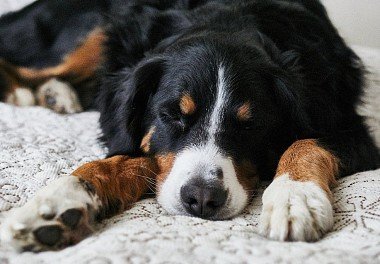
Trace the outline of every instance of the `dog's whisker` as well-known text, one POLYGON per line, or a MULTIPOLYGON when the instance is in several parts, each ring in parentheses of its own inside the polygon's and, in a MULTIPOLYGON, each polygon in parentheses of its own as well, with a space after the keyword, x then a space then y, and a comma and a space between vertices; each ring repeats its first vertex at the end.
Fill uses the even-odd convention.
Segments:
POLYGON ((155 186, 156 183, 145 178, 138 175, 134 175, 141 178, 144 178, 145 181, 150 184, 154 186, 155 186))
POLYGON ((158 174, 147 167, 143 166, 144 165, 139 165, 139 167, 145 169, 149 171, 155 176, 159 175, 158 174))
POLYGON ((154 180, 146 176, 141 175, 137 174, 133 174, 133 176, 139 177, 144 179, 145 180, 146 180, 147 186, 155 195, 156 193, 154 188, 156 184, 156 182, 154 180), (152 185, 154 186, 151 186, 152 185))

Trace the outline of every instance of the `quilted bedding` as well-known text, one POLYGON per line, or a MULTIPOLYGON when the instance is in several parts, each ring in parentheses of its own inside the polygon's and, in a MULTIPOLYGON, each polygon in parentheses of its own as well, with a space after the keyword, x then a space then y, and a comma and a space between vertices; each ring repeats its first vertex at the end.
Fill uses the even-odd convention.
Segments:
MULTIPOLYGON (((261 207, 261 196, 265 183, 256 193, 252 203, 241 216, 228 221, 210 221, 189 217, 167 215, 154 199, 148 199, 140 202, 129 211, 105 221, 100 224, 97 232, 77 245, 58 252, 32 253, 17 254, 5 245, 0 243, 0 263, 380 263, 380 170, 359 173, 342 179, 335 189, 334 213, 335 221, 334 230, 317 243, 290 242, 284 243, 269 240, 257 235, 257 225, 261 207)), ((0 104, 0 209, 3 218, 12 207, 22 206, 40 188, 56 178, 69 174, 73 169, 86 162, 104 157, 107 150, 96 140, 100 133, 97 121, 99 116, 95 111, 71 115, 60 115, 39 107, 21 108, 0 104)), ((356 48, 373 73, 369 75, 369 89, 364 106, 358 110, 367 117, 378 143, 380 138, 380 50, 364 48, 356 48)))

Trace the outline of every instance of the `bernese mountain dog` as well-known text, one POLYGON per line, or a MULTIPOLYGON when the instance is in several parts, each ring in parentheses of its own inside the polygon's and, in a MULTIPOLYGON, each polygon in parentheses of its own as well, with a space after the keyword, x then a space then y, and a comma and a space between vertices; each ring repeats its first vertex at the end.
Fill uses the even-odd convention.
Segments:
POLYGON ((320 0, 40 0, 17 12, 0 17, 0 82, 2 101, 20 105, 42 105, 61 113, 71 113, 93 108, 101 112, 100 122, 103 133, 102 140, 108 148, 108 158, 84 164, 68 176, 61 177, 42 189, 22 207, 11 211, 1 228, 1 239, 20 250, 29 251, 57 250, 76 243, 93 232, 96 221, 128 209, 153 188, 159 204, 169 213, 215 220, 229 219, 241 213, 249 202, 259 180, 273 180, 263 194, 259 230, 263 236, 280 241, 316 241, 330 230, 334 224, 331 189, 339 177, 380 167, 379 152, 355 108, 363 91, 365 70, 360 59, 344 42, 332 24, 320 0))

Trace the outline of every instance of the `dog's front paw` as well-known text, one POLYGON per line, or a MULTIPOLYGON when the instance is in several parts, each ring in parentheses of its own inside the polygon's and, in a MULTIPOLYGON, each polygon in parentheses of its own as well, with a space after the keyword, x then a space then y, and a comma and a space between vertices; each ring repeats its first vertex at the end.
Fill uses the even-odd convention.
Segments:
POLYGON ((332 205, 326 192, 316 184, 312 182, 305 182, 295 181, 289 178, 289 175, 285 174, 275 179, 264 192, 263 197, 263 207, 260 219, 259 229, 261 234, 271 239, 283 241, 314 241, 320 238, 333 227, 333 212, 332 205))
POLYGON ((0 236, 3 243, 9 243, 16 249, 20 251, 33 251, 56 250, 74 244, 78 242, 90 234, 93 230, 94 218, 96 213, 99 209, 100 203, 95 193, 88 184, 73 176, 66 176, 55 181, 51 184, 39 190, 34 198, 26 203, 23 207, 13 209, 5 220, 1 227, 0 236))

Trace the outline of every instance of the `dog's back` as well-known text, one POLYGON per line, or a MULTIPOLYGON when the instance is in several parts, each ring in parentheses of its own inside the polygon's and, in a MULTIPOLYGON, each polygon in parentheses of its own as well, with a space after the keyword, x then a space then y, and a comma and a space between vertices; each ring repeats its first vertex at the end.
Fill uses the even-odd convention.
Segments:
POLYGON ((88 1, 66 0, 68 1, 56 0, 41 0, 31 4, 20 11, 7 14, 0 18, 0 58, 1 58, 15 65, 37 68, 52 66, 60 63, 63 56, 74 49, 80 40, 86 37, 87 34, 103 21, 102 13, 107 13, 110 7, 108 1, 100 0, 88 1))
POLYGON ((102 52, 101 48, 104 38, 97 28, 105 28, 108 22, 117 19, 119 15, 134 9, 138 13, 138 9, 144 6, 158 10, 164 10, 169 8, 182 9, 190 9, 209 1, 205 0, 191 0, 187 1, 177 0, 75 0, 39 0, 18 11, 3 15, 0 19, 0 100, 17 105, 41 105, 62 113, 70 113, 93 107, 94 98, 97 93, 99 79, 97 70, 101 63, 102 52), (56 105, 57 99, 41 91, 40 87, 47 83, 52 84, 58 82, 49 82, 52 78, 64 83, 58 87, 66 87, 65 93, 53 86, 53 94, 65 94, 64 101, 74 101, 81 105, 75 108, 65 105, 56 105), (37 93, 36 99, 31 93, 37 93), (49 105, 48 101, 54 103, 49 105))

